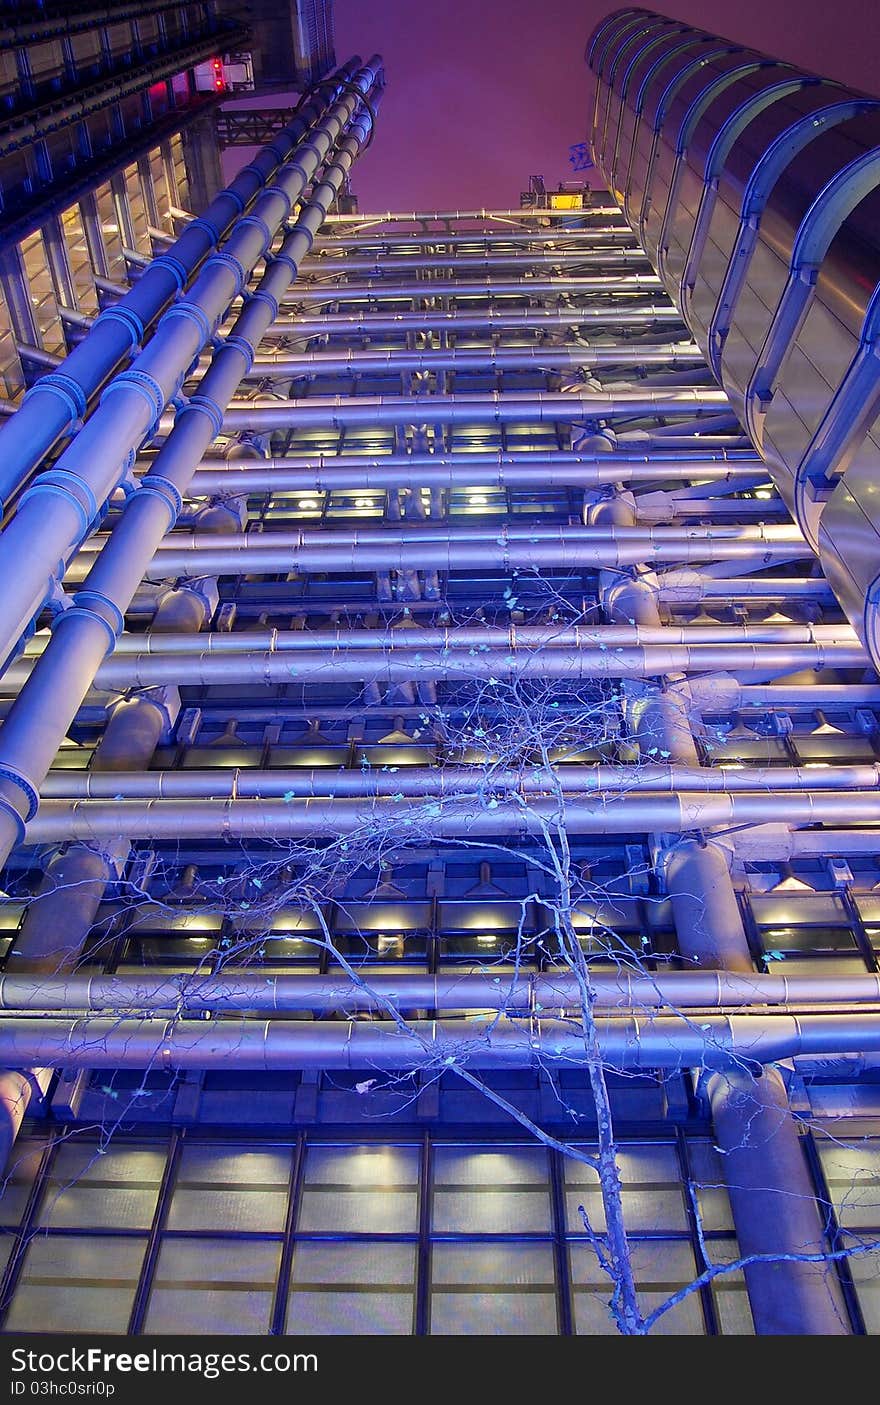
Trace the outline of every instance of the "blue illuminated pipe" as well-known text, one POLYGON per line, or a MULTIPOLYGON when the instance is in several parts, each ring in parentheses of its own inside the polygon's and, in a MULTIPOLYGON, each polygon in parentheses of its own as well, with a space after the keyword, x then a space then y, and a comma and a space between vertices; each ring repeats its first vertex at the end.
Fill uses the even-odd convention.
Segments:
POLYGON ((0 429, 0 506, 6 502, 59 440, 72 431, 85 414, 94 395, 125 359, 136 352, 146 333, 247 210, 321 116, 331 108, 334 98, 357 71, 357 60, 351 60, 300 109, 292 122, 219 193, 200 217, 191 221, 168 250, 153 260, 130 292, 96 318, 88 334, 50 375, 42 377, 26 395, 21 407, 0 429))
POLYGON ((728 794, 775 789, 789 791, 872 791, 880 789, 880 763, 833 766, 818 770, 799 767, 746 766, 736 770, 717 766, 627 765, 559 765, 551 771, 538 766, 532 771, 511 770, 488 762, 475 780, 474 766, 404 766, 389 774, 374 766, 350 770, 327 767, 259 769, 229 767, 199 770, 119 770, 105 773, 60 769, 49 772, 41 788, 42 799, 111 800, 121 791, 127 799, 338 798, 397 796, 450 799, 484 790, 486 795, 547 793, 557 787, 567 797, 584 794, 602 794, 612 803, 620 793, 666 794, 684 791, 728 794))
POLYGON ((481 246, 488 249, 500 244, 539 246, 551 244, 555 247, 603 244, 609 242, 632 244, 635 237, 627 224, 621 223, 585 228, 562 228, 554 230, 476 230, 470 233, 436 231, 432 233, 368 233, 345 236, 320 236, 316 239, 313 254, 304 266, 310 270, 332 263, 338 250, 375 248, 381 250, 386 249, 436 247, 451 248, 481 246))
MULTIPOLYGON (((549 1066, 577 1069, 587 1066, 586 1039, 577 1021, 533 1016, 527 1021, 492 1015, 461 1019, 408 1021, 405 1032, 392 1020, 293 1021, 240 1018, 172 1021, 162 1018, 5 1018, 0 1024, 0 1060, 9 1064, 38 1064, 61 1068, 176 1070, 229 1068, 264 1071, 381 1069, 386 1072, 430 1068, 438 1072, 455 1064, 468 1068, 544 1069, 549 1066)), ((750 1013, 739 1015, 707 1015, 698 1022, 686 1015, 597 1018, 597 1045, 604 1066, 628 1071, 666 1069, 742 1070, 804 1054, 875 1053, 880 1049, 880 1015, 859 1012, 847 1015, 750 1013)))
MULTIPOLYGON (((127 1012, 169 1011, 194 1013, 283 1012, 302 1010, 323 1014, 379 1009, 385 1001, 401 1009, 538 1011, 562 1008, 580 1010, 583 994, 576 977, 563 970, 534 974, 522 970, 501 975, 465 970, 428 975, 409 970, 365 972, 359 985, 343 972, 318 976, 304 972, 277 974, 238 968, 233 972, 196 971, 173 975, 149 973, 104 975, 0 974, 0 1011, 107 1011, 119 1016, 127 1012)), ((880 1004, 880 975, 816 976, 685 971, 661 971, 644 975, 624 971, 590 973, 596 1007, 616 1006, 621 1013, 646 1009, 775 1006, 880 1004)), ((320 938, 313 943, 316 954, 324 944, 320 938)), ((312 944, 304 937, 304 950, 312 944)))
MULTIPOLYGON (((451 267, 456 271, 488 270, 508 266, 558 267, 583 266, 650 265, 647 256, 637 245, 605 248, 590 247, 582 250, 555 250, 551 252, 498 251, 485 253, 447 254, 440 252, 428 254, 397 257, 393 255, 370 257, 323 258, 310 260, 303 266, 302 277, 321 278, 361 273, 380 278, 388 275, 451 267)), ((345 289, 329 289, 342 294, 345 289)), ((420 289, 412 295, 425 295, 420 289)))
MULTIPOLYGON (((147 580, 213 575, 307 571, 419 569, 457 570, 494 568, 527 570, 540 567, 624 567, 650 560, 656 564, 733 560, 754 563, 756 568, 787 560, 809 558, 813 553, 795 527, 789 525, 702 527, 534 526, 530 528, 440 527, 428 524, 397 529, 382 526, 226 535, 221 542, 206 534, 169 534, 156 543, 155 557, 146 563, 134 557, 147 580)), ((90 539, 67 572, 69 581, 81 581, 97 554, 96 570, 107 554, 109 544, 102 538, 90 539)))
MULTIPOLYGON (((790 644, 862 646, 849 624, 744 623, 668 624, 633 624, 621 613, 619 623, 574 625, 557 624, 498 626, 484 623, 476 626, 410 625, 405 629, 342 627, 312 630, 263 628, 205 633, 194 640, 191 632, 164 631, 147 636, 128 632, 118 638, 114 653, 116 660, 132 655, 204 654, 212 656, 258 652, 293 653, 328 651, 439 649, 445 651, 477 649, 483 654, 489 651, 605 648, 707 644, 740 645, 769 644, 785 646, 790 644)), ((3 676, 12 676, 45 651, 48 640, 44 635, 30 640, 21 658, 3 676)), ((716 584, 729 591, 733 583, 722 580, 716 584)))
MULTIPOLYGON (((0 736, 0 862, 5 862, 39 803, 38 789, 103 657, 114 647, 127 608, 158 543, 174 523, 195 468, 217 431, 223 410, 249 365, 263 332, 277 313, 278 300, 296 274, 299 259, 306 253, 372 128, 374 106, 355 117, 261 282, 259 289, 247 300, 230 333, 215 353, 212 363, 141 484, 129 498, 105 548, 53 634, 44 655, 6 717, 0 736)), ((299 152, 297 163, 289 168, 287 208, 298 198, 330 144, 326 131, 299 152)), ((357 79, 362 93, 375 96, 381 80, 381 61, 377 58, 357 79)), ((350 110, 348 100, 329 130, 335 135, 350 110)), ((273 227, 260 232, 260 244, 271 240, 273 227)), ((287 210, 275 208, 275 225, 281 222, 287 210)), ((261 250, 251 245, 249 251, 255 260, 261 250)))
MULTIPOLYGON (((650 679, 666 673, 716 673, 726 671, 763 680, 806 669, 867 667, 867 656, 861 644, 838 641, 776 645, 743 643, 687 644, 545 648, 543 652, 472 648, 442 649, 411 642, 398 646, 290 651, 253 648, 243 641, 238 652, 211 652, 196 635, 188 647, 164 653, 149 647, 142 651, 116 654, 97 664, 79 698, 93 682, 97 689, 145 688, 170 684, 189 686, 282 686, 325 683, 403 682, 409 679, 473 681, 484 684, 487 704, 504 695, 504 686, 522 679, 563 679, 575 684, 598 679, 650 679)), ((48 647, 42 658, 17 660, 0 680, 0 694, 20 689, 17 703, 40 689, 49 675, 48 663, 54 659, 48 647)), ((26 776, 35 796, 39 783, 35 755, 19 759, 15 770, 26 776)), ((49 718, 48 728, 56 744, 40 743, 39 760, 46 756, 43 774, 49 768, 61 739, 49 718)), ((247 634, 231 636, 246 642, 247 634)))
MULTIPOLYGON (((249 215, 239 218, 222 251, 210 255, 186 296, 161 316, 152 339, 127 370, 114 377, 103 393, 101 404, 50 470, 40 475, 19 502, 15 516, 0 537, 0 575, 6 583, 0 627, 0 660, 6 661, 24 629, 42 605, 56 575, 99 516, 110 493, 125 479, 127 468, 144 439, 154 432, 167 402, 177 396, 186 373, 245 284, 248 273, 270 244, 276 228, 287 218, 311 178, 376 81, 379 70, 376 65, 362 68, 351 86, 277 174, 275 184, 262 193, 249 215)), ((215 432, 219 431, 219 417, 214 414, 215 432)), ((199 394, 189 404, 200 404, 199 394)))
POLYGON ((442 297, 487 297, 492 296, 549 297, 609 294, 655 293, 662 285, 658 275, 651 273, 639 273, 550 279, 526 278, 467 280, 433 280, 423 283, 418 282, 393 284, 381 280, 349 285, 315 285, 296 288, 282 304, 287 308, 332 302, 414 300, 442 297))
POLYGON ((366 493, 394 488, 444 487, 452 489, 465 487, 500 489, 522 486, 600 486, 612 483, 691 479, 702 482, 730 482, 732 486, 762 467, 762 461, 751 451, 703 451, 684 457, 678 454, 580 454, 563 451, 545 456, 541 453, 452 454, 448 453, 378 456, 274 457, 249 465, 218 458, 204 457, 192 480, 191 494, 298 493, 353 490, 366 493))
POLYGON ((246 402, 238 401, 223 415, 222 431, 232 433, 253 430, 264 433, 291 428, 306 429, 318 426, 373 426, 381 424, 488 423, 572 423, 586 418, 635 417, 646 415, 712 415, 729 407, 725 392, 715 388, 691 387, 674 389, 571 392, 537 392, 527 395, 492 393, 413 397, 401 396, 339 396, 246 402))
POLYGON ((457 333, 477 331, 500 332, 504 331, 572 329, 585 326, 642 327, 656 322, 682 324, 681 313, 672 304, 646 304, 639 299, 610 298, 607 302, 593 301, 579 306, 556 309, 546 307, 465 309, 452 310, 434 307, 422 310, 390 313, 330 313, 313 317, 279 318, 267 332, 266 340, 305 340, 318 336, 362 333, 366 336, 439 330, 457 333))
MULTIPOLYGON (((329 231, 346 226, 356 226, 358 233, 370 232, 371 227, 412 223, 425 224, 440 221, 499 220, 504 222, 505 229, 494 232, 503 233, 511 227, 526 228, 531 220, 547 225, 558 219, 570 223, 574 219, 580 221, 613 217, 620 218, 620 211, 615 205, 591 205, 586 208, 576 211, 554 208, 480 209, 430 211, 392 211, 345 215, 335 214, 329 215, 324 234, 325 242, 332 242, 334 237, 329 231)), ((420 232, 428 234, 440 234, 426 229, 420 232)))
POLYGON ((607 366, 703 366, 703 356, 695 344, 685 343, 640 346, 636 343, 612 347, 530 347, 498 348, 360 349, 322 350, 257 357, 245 380, 259 380, 274 377, 295 377, 347 373, 356 374, 471 370, 485 373, 525 369, 571 370, 607 366))

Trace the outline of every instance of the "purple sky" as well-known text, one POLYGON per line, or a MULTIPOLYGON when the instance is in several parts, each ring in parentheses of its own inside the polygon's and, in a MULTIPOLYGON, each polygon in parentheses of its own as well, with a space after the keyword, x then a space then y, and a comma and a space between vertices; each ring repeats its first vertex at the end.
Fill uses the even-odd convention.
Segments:
MULTIPOLYGON (((341 62, 353 53, 383 52, 388 82, 374 146, 358 164, 354 183, 362 211, 516 206, 530 174, 540 173, 553 185, 570 175, 569 146, 584 139, 590 81, 583 63, 584 42, 598 20, 620 6, 606 0, 451 0, 427 5, 421 0, 335 0, 336 51, 341 62)), ((867 90, 880 94, 880 5, 874 0, 711 0, 671 0, 655 9, 867 90)))

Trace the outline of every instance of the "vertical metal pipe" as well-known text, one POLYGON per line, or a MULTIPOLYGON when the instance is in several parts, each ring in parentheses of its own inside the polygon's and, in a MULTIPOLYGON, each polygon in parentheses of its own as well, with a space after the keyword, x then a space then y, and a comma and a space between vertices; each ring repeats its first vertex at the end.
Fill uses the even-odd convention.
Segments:
POLYGON ((796 1262, 791 1256, 823 1253, 823 1228, 782 1076, 777 1068, 768 1065, 756 1078, 744 1071, 711 1074, 707 1086, 718 1144, 721 1151, 741 1255, 770 1255, 773 1261, 753 1264, 744 1269, 756 1330, 759 1335, 848 1335, 849 1325, 833 1262, 796 1262))
POLYGON ((323 85, 277 138, 263 149, 183 232, 168 251, 152 261, 130 292, 96 319, 89 333, 66 358, 58 371, 41 378, 28 394, 19 411, 0 427, 0 502, 5 502, 54 446, 85 413, 91 399, 123 360, 135 350, 146 332, 250 206, 305 135, 332 105, 335 97, 357 69, 357 61, 351 60, 327 86, 323 85))
MULTIPOLYGON (((234 326, 151 469, 128 502, 73 605, 63 615, 41 660, 5 721, 0 738, 0 854, 3 862, 24 833, 23 819, 39 802, 31 774, 39 785, 105 654, 114 647, 127 608, 158 542, 174 522, 197 463, 216 433, 222 411, 237 387, 263 333, 277 311, 278 300, 295 275, 371 128, 366 112, 349 122, 349 115, 363 105, 356 96, 336 109, 322 130, 278 179, 289 176, 285 204, 298 197, 329 149, 347 129, 307 206, 301 211, 255 294, 247 301, 234 326)), ((273 196, 273 224, 264 221, 258 242, 249 246, 250 267, 286 214, 273 196)), ((381 60, 377 58, 357 76, 360 94, 370 94, 381 79, 381 60)), ((108 461, 119 451, 111 444, 119 422, 110 422, 102 428, 108 461)), ((86 474, 90 467, 81 447, 76 462, 86 474)), ((18 536, 19 546, 27 546, 27 537, 18 536)), ((150 347, 162 339, 158 331, 150 347)), ((129 374, 129 390, 136 390, 129 374)))
MULTIPOLYGON (((760 1335, 791 1334, 845 1334, 848 1330, 846 1312, 833 1266, 798 1263, 792 1255, 824 1252, 823 1238, 812 1184, 782 1080, 776 1068, 767 1068, 758 1079, 743 1071, 713 1075, 708 1092, 741 1255, 766 1254, 778 1256, 772 1264, 751 1264, 743 1270, 756 1331, 760 1335)), ((754 969, 730 871, 731 849, 710 837, 683 837, 676 842, 666 858, 665 875, 680 952, 697 967, 747 973, 754 969)), ((657 749, 674 764, 699 765, 684 690, 643 691, 636 704, 636 728, 646 752, 657 749)), ((652 575, 614 581, 606 572, 603 595, 612 620, 629 619, 640 625, 660 626, 662 622, 652 575)), ((620 496, 608 510, 620 524, 636 520, 633 508, 620 496)))

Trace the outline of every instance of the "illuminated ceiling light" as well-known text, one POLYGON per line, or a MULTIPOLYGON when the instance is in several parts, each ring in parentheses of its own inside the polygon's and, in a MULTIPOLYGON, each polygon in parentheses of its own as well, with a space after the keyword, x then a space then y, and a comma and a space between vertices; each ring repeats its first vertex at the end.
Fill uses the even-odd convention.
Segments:
POLYGON ((761 499, 770 499, 773 495, 771 489, 758 489, 755 494, 756 498, 761 499))
POLYGON ((355 498, 355 507, 363 509, 374 507, 375 500, 373 498, 363 497, 355 498))
POLYGON ((479 945, 488 946, 494 946, 497 942, 497 935, 490 933, 478 934, 476 940, 479 945))
POLYGON ((488 500, 486 495, 478 493, 476 494, 470 494, 468 497, 468 504, 471 506, 481 506, 486 505, 488 500))
POLYGON ((297 501, 298 510, 307 511, 312 511, 318 509, 318 503, 316 499, 312 498, 304 498, 297 501))

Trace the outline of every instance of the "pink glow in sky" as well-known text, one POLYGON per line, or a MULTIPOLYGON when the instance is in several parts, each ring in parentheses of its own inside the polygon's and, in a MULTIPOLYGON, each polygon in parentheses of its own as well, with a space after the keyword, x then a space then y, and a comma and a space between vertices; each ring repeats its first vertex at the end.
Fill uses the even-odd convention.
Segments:
MULTIPOLYGON (((570 176, 569 146, 584 139, 590 81, 582 60, 586 39, 598 20, 620 5, 600 0, 433 0, 335 0, 336 52, 341 61, 358 51, 364 58, 378 49, 385 56, 387 84, 374 146, 358 164, 354 184, 362 210, 459 208, 515 205, 531 174, 542 174, 551 185, 570 176)), ((869 91, 880 94, 880 5, 874 0, 673 0, 649 7, 869 91)))

